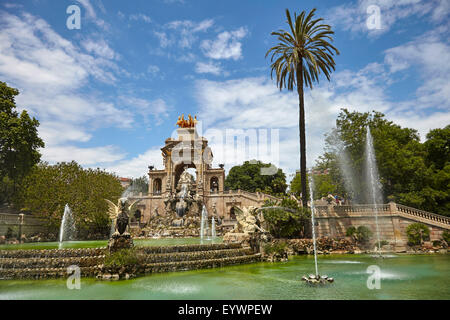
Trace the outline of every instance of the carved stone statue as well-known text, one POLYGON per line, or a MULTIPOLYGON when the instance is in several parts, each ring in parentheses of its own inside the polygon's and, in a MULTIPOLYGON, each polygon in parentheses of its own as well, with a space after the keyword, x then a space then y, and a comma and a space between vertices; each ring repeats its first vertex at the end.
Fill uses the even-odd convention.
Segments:
POLYGON ((258 251, 260 250, 260 243, 269 240, 270 234, 261 226, 264 224, 263 215, 259 214, 257 208, 252 206, 241 208, 235 207, 236 216, 237 222, 233 230, 227 233, 223 238, 224 242, 240 242, 251 247, 253 250, 258 251))
POLYGON ((134 205, 140 201, 140 199, 134 201, 129 205, 127 198, 120 198, 117 205, 116 205, 108 199, 104 199, 108 202, 109 208, 109 213, 110 217, 115 223, 115 233, 118 233, 120 235, 124 234, 129 223, 129 213, 131 209, 134 205))

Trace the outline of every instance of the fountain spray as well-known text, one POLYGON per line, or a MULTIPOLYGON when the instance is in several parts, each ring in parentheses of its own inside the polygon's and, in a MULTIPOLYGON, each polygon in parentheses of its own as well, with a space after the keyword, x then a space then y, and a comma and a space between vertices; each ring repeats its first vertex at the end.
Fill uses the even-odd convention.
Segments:
POLYGON ((317 278, 319 275, 318 271, 317 256, 316 242, 315 227, 315 218, 314 220, 315 212, 315 208, 313 195, 314 183, 312 176, 310 173, 309 178, 310 199, 311 214, 312 228, 313 244, 314 250, 315 270, 315 274, 317 278))
POLYGON ((370 187, 369 191, 374 207, 375 214, 376 230, 378 246, 378 251, 381 256, 381 247, 379 230, 378 219, 378 205, 377 205, 380 194, 379 193, 379 180, 374 150, 373 141, 369 126, 367 126, 366 135, 366 157, 367 177, 370 187))
POLYGON ((208 213, 205 205, 203 205, 201 217, 201 222, 200 237, 202 241, 204 238, 205 233, 207 233, 208 227, 208 213))
POLYGON ((75 224, 73 216, 70 207, 66 203, 64 210, 63 216, 60 227, 59 238, 59 248, 62 248, 63 242, 63 241, 68 240, 73 240, 73 236, 75 231, 75 224))

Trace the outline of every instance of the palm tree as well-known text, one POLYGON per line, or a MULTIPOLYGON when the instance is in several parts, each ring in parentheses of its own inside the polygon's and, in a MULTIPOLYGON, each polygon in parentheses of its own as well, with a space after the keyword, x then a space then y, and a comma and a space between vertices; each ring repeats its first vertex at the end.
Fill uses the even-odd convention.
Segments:
POLYGON ((275 72, 277 85, 281 90, 286 87, 291 92, 296 85, 299 98, 299 125, 300 147, 300 160, 301 180, 302 202, 305 207, 307 200, 306 153, 304 96, 304 86, 311 88, 314 82, 319 82, 319 76, 322 72, 329 81, 331 72, 335 69, 334 54, 338 55, 339 51, 331 44, 333 40, 332 36, 334 33, 329 25, 321 24, 322 18, 313 19, 316 9, 311 10, 307 15, 303 10, 299 16, 294 15, 294 25, 288 9, 286 9, 287 22, 291 31, 280 30, 270 34, 277 36, 279 43, 267 51, 266 57, 271 54, 271 78, 275 72))

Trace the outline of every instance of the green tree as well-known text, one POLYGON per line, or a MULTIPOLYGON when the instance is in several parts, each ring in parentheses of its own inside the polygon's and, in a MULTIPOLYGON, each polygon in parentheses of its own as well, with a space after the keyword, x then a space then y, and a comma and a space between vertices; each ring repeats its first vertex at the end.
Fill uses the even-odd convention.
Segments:
POLYGON ((139 195, 139 193, 143 193, 144 194, 148 193, 149 183, 148 176, 144 175, 144 176, 137 178, 132 179, 131 183, 127 190, 128 191, 134 195, 139 195))
POLYGON ((39 138, 37 130, 39 125, 39 121, 29 116, 25 109, 19 114, 16 110, 15 97, 19 94, 18 90, 7 86, 7 84, 0 81, 0 192, 0 202, 10 202, 17 188, 23 178, 28 174, 32 167, 40 161, 41 155, 38 150, 44 147, 44 142, 39 138))
POLYGON ((425 142, 421 143, 417 131, 409 128, 403 128, 389 120, 381 113, 376 111, 363 113, 357 112, 351 112, 343 108, 336 121, 336 126, 325 137, 325 152, 319 159, 317 168, 329 168, 332 182, 336 187, 336 193, 343 195, 359 203, 365 203, 369 201, 366 197, 369 186, 364 172, 365 159, 366 127, 369 126, 373 136, 376 159, 382 187, 382 193, 386 202, 392 200, 405 205, 444 215, 450 215, 450 169, 449 148, 450 132, 449 127, 431 130, 425 142), (347 170, 353 172, 353 193, 348 187, 342 168, 338 162, 344 158, 348 158, 348 166, 347 170))
POLYGON ((24 180, 15 204, 23 209, 30 212, 35 216, 40 217, 46 222, 51 232, 57 233, 62 217, 65 204, 69 205, 73 212, 78 232, 78 238, 86 238, 94 236, 107 235, 109 231, 110 220, 108 214, 108 206, 104 198, 116 202, 123 191, 117 176, 98 169, 84 169, 74 161, 67 163, 63 162, 52 165, 42 163, 34 167, 24 180))
POLYGON ((450 163, 450 125, 448 125, 444 128, 440 129, 434 129, 429 132, 426 137, 427 139, 424 144, 426 152, 426 161, 429 166, 434 166, 434 169, 441 170, 450 163))
POLYGON ((408 243, 411 245, 420 245, 422 244, 424 240, 429 240, 430 231, 428 227, 428 226, 425 225, 421 223, 413 223, 407 227, 406 231, 408 239, 408 243))
POLYGON ((291 92, 296 86, 299 99, 299 125, 300 147, 300 168, 302 179, 302 202, 307 204, 306 169, 306 148, 305 125, 304 90, 304 86, 312 88, 314 82, 318 82, 320 74, 323 73, 329 81, 330 75, 335 68, 335 64, 333 56, 340 53, 331 43, 333 40, 332 36, 334 33, 329 25, 321 24, 322 18, 315 19, 314 16, 316 9, 311 10, 308 14, 303 10, 298 16, 294 13, 294 23, 289 12, 286 8, 286 14, 288 26, 290 31, 280 30, 277 32, 272 32, 271 35, 277 36, 279 43, 267 51, 266 56, 271 55, 271 77, 275 72, 277 85, 280 89, 287 88, 291 92))
MULTIPOLYGON (((314 199, 320 199, 327 196, 329 194, 335 194, 337 189, 335 185, 332 180, 331 175, 327 174, 321 174, 319 175, 313 175, 314 187, 314 199)), ((290 184, 290 191, 298 196, 301 194, 301 175, 297 173, 295 177, 292 180, 290 184)), ((307 187, 309 191, 309 180, 307 180, 307 187)), ((309 174, 307 174, 307 179, 309 179, 309 174)))
POLYGON ((232 167, 229 172, 225 180, 225 188, 228 190, 235 190, 239 189, 251 192, 259 191, 275 195, 284 194, 287 188, 286 177, 282 170, 283 169, 277 169, 276 174, 271 175, 261 174, 264 173, 261 169, 271 167, 271 164, 266 164, 259 161, 246 161, 241 165, 232 167))
POLYGON ((287 197, 285 197, 279 201, 266 200, 263 207, 271 207, 276 206, 281 208, 267 209, 263 211, 264 219, 267 224, 270 233, 276 238, 303 238, 307 236, 307 229, 310 222, 310 212, 308 208, 304 207, 300 207, 296 201, 287 197))
MULTIPOLYGON (((369 201, 365 192, 369 187, 365 173, 365 157, 366 129, 369 125, 373 137, 376 160, 385 198, 405 199, 407 196, 411 197, 421 190, 421 185, 427 169, 424 158, 425 153, 416 130, 408 128, 403 128, 386 119, 383 114, 375 111, 370 113, 351 112, 343 108, 336 121, 336 127, 325 138, 325 153, 319 161, 321 166, 329 167, 333 182, 340 190, 345 189, 345 183, 338 160, 343 153, 348 157, 350 166, 348 169, 353 172, 353 180, 354 192, 351 196, 356 202, 363 203, 369 201)), ((407 204, 413 204, 410 200, 407 204)))
POLYGON ((368 227, 364 226, 354 227, 355 226, 350 226, 346 231, 346 236, 352 237, 357 243, 363 244, 368 242, 372 234, 372 232, 368 227))

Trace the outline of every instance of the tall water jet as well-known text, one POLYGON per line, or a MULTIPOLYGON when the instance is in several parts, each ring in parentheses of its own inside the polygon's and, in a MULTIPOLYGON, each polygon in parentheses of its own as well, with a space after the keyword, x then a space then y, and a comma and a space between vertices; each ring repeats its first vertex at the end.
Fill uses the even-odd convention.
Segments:
POLYGON ((207 237, 208 227, 208 213, 205 205, 203 205, 201 217, 200 236, 201 240, 203 240, 206 234, 207 237))
POLYGON ((316 278, 319 277, 317 259, 316 239, 315 228, 315 209, 313 193, 314 186, 314 182, 311 174, 310 173, 309 178, 310 199, 311 214, 312 228, 313 243, 314 251, 315 271, 316 278))
POLYGON ((61 223, 59 235, 59 248, 61 248, 63 244, 64 241, 73 240, 73 238, 75 234, 76 229, 75 228, 75 223, 72 212, 68 204, 66 204, 64 210, 63 217, 61 223))
POLYGON ((211 227, 211 234, 212 240, 215 240, 216 236, 215 218, 213 217, 212 216, 211 227))
POLYGON ((337 153, 337 160, 340 172, 344 181, 344 186, 347 193, 352 200, 356 200, 356 195, 357 195, 355 187, 355 178, 353 172, 349 155, 347 151, 344 146, 342 141, 338 141, 340 149, 337 153))
POLYGON ((379 181, 379 177, 377 168, 372 136, 370 130, 369 126, 367 126, 366 135, 366 166, 367 182, 370 184, 368 189, 369 193, 369 201, 371 201, 374 207, 375 214, 376 230, 377 238, 378 250, 381 256, 381 247, 379 230, 378 219, 378 205, 381 201, 381 191, 380 193, 381 186, 379 181))

